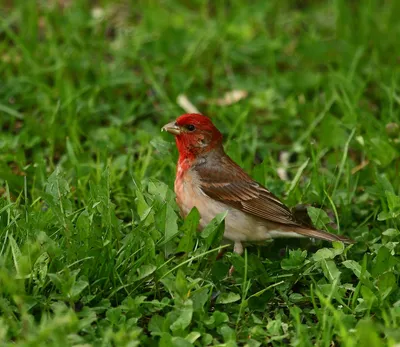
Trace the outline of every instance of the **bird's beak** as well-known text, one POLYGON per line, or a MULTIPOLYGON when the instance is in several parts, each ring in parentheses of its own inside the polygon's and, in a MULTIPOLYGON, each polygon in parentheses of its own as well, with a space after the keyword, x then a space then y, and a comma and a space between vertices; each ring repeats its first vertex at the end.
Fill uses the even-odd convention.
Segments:
POLYGON ((166 131, 170 133, 175 135, 179 135, 181 132, 181 131, 180 127, 175 124, 175 122, 171 122, 162 127, 161 131, 166 131))

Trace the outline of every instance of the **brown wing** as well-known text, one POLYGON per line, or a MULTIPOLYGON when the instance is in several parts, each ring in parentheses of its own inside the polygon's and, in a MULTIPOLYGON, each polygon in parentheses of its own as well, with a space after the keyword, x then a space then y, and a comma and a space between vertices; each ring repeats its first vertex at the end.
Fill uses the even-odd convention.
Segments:
POLYGON ((222 155, 218 158, 221 165, 212 167, 205 163, 196 167, 196 170, 200 177, 200 181, 201 190, 208 196, 218 201, 222 202, 235 208, 263 219, 280 224, 297 227, 302 226, 295 218, 289 209, 274 195, 264 187, 254 181, 236 164, 227 156, 222 155))
POLYGON ((194 166, 200 178, 200 187, 203 192, 210 197, 242 211, 266 220, 280 224, 285 227, 289 227, 294 229, 283 228, 283 230, 293 231, 304 236, 330 241, 341 241, 347 243, 354 243, 354 241, 346 237, 318 230, 296 219, 290 210, 274 195, 264 187, 254 181, 236 164, 225 154, 221 147, 220 151, 216 151, 211 155, 216 156, 215 160, 201 160, 194 166), (209 163, 221 163, 217 166, 213 165, 209 163))

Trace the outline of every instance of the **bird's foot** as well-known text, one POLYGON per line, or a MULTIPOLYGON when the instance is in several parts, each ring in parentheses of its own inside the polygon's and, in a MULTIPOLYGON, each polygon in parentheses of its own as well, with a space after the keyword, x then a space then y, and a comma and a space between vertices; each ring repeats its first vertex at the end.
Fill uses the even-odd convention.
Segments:
POLYGON ((235 269, 233 265, 232 264, 228 272, 228 277, 231 277, 232 276, 234 271, 235 271, 235 269))

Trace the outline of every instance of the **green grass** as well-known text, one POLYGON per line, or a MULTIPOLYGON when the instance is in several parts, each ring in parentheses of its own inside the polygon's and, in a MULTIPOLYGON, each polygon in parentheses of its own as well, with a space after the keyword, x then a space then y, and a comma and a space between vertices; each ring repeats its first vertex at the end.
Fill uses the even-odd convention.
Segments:
POLYGON ((399 1, 253 1, 131 1, 116 2, 103 0, 94 9, 89 1, 29 1, 2 2, 0 32, 0 340, 1 346, 261 346, 379 346, 400 344, 400 216, 400 100, 399 1), (159 131, 162 126, 184 112, 175 101, 179 94, 185 94, 203 113, 211 116, 224 135, 226 152, 260 182, 291 205, 309 204, 308 212, 317 225, 349 236, 358 242, 354 246, 284 239, 248 247, 242 258, 228 249, 224 257, 216 261, 223 225, 217 219, 202 235, 196 232, 198 216, 195 210, 184 222, 179 216, 172 192, 177 155, 172 137, 159 131), (227 107, 208 102, 235 88, 248 91, 248 98, 227 107), (282 181, 276 171, 284 166, 289 179, 282 181), (232 263, 236 270, 231 278, 226 275, 232 263), (287 151, 290 160, 285 163, 279 159, 287 151))

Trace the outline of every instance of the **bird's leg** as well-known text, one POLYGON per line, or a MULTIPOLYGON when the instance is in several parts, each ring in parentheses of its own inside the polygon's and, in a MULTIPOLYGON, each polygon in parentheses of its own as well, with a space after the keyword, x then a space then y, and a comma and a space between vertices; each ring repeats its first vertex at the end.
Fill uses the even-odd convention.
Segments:
POLYGON ((236 241, 234 244, 234 252, 238 254, 238 255, 242 255, 243 253, 243 246, 241 242, 240 241, 236 241))
MULTIPOLYGON (((240 241, 236 241, 234 244, 234 252, 238 254, 238 255, 242 255, 243 253, 243 246, 241 242, 240 241)), ((233 265, 232 265, 229 270, 229 276, 233 276, 232 275, 234 271, 235 270, 233 265)))

